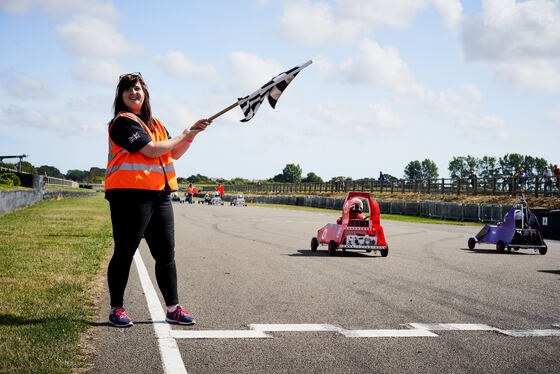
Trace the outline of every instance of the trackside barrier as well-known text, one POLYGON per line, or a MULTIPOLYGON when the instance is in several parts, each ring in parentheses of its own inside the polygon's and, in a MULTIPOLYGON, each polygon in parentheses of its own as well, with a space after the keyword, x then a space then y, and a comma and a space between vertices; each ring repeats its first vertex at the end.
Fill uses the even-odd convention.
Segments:
MULTIPOLYGON (((377 200, 382 214, 397 214, 450 220, 495 223, 501 221, 509 209, 511 209, 511 205, 507 204, 485 204, 427 201, 383 200, 377 200)), ((256 203, 290 205, 304 206, 327 209, 340 210, 344 202, 344 198, 334 198, 319 196, 298 196, 276 195, 272 196, 258 195, 245 195, 246 201, 252 201, 256 203)), ((223 196, 225 201, 230 201, 236 196, 227 194, 223 196)), ((367 212, 367 205, 364 207, 367 212)), ((202 193, 197 196, 202 197, 202 193)))

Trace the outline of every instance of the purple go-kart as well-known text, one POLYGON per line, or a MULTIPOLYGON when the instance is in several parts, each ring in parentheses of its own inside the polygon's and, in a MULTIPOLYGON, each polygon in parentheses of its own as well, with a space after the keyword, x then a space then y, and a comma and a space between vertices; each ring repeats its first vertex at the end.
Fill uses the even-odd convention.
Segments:
POLYGON ((506 248, 510 252, 512 248, 517 251, 521 248, 532 248, 536 251, 538 250, 541 255, 545 255, 547 251, 547 247, 543 240, 540 226, 537 217, 529 208, 523 196, 514 203, 512 208, 505 215, 503 221, 495 225, 485 225, 479 233, 473 238, 468 238, 468 248, 473 251, 476 243, 488 243, 496 245, 496 249, 499 253, 503 253, 506 248))

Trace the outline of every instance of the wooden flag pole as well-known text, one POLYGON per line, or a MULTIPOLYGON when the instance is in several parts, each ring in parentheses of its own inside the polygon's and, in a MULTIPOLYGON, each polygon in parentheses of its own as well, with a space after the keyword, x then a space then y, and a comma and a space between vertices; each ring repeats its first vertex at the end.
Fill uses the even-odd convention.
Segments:
POLYGON ((209 121, 213 121, 216 118, 227 112, 232 109, 239 105, 238 102, 235 102, 235 103, 222 110, 219 112, 208 118, 209 121))

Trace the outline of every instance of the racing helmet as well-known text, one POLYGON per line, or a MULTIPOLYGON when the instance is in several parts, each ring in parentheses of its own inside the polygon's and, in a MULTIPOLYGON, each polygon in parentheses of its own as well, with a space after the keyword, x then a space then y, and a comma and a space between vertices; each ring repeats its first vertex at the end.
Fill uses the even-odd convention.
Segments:
POLYGON ((357 198, 353 198, 350 202, 350 212, 353 213, 361 213, 363 210, 363 204, 361 200, 357 198))

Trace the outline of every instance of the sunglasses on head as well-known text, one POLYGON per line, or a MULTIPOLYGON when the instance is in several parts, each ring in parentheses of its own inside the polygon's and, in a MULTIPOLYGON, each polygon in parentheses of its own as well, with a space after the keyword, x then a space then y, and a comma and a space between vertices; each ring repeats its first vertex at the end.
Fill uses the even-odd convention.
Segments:
POLYGON ((132 72, 134 73, 129 73, 123 74, 119 76, 119 80, 120 80, 124 77, 131 76, 137 76, 142 78, 142 74, 139 72, 132 72))

